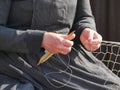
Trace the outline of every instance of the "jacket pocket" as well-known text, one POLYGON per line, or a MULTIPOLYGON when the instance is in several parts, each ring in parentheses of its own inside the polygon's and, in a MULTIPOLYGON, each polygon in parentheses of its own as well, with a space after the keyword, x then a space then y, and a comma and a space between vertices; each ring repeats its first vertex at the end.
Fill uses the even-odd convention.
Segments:
POLYGON ((65 23, 66 22, 67 14, 67 5, 65 1, 63 0, 54 0, 52 4, 50 15, 50 21, 52 21, 52 23, 57 23, 55 24, 59 23, 57 24, 61 23, 65 23))

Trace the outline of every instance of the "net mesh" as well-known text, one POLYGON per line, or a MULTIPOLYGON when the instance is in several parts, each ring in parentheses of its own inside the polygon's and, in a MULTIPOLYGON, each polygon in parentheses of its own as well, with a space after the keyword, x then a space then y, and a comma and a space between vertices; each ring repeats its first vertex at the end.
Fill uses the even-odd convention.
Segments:
POLYGON ((120 77, 120 42, 107 41, 103 41, 101 47, 96 51, 92 53, 96 56, 94 57, 96 57, 100 60, 113 72, 120 77))

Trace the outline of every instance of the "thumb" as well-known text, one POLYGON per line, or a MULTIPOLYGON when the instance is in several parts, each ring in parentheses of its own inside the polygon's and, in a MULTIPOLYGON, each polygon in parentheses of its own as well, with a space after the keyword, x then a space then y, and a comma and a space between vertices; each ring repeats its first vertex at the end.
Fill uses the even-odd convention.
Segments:
POLYGON ((89 31, 88 36, 88 42, 92 43, 91 42, 93 41, 94 35, 94 31, 89 31))

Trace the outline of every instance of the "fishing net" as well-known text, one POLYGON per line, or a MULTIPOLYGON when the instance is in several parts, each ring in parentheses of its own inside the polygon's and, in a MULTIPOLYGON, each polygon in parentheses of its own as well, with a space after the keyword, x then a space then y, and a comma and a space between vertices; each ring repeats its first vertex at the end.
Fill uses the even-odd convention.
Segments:
POLYGON ((103 41, 101 47, 96 51, 92 53, 96 56, 94 57, 96 57, 100 60, 113 72, 120 77, 120 42, 107 41, 103 41))

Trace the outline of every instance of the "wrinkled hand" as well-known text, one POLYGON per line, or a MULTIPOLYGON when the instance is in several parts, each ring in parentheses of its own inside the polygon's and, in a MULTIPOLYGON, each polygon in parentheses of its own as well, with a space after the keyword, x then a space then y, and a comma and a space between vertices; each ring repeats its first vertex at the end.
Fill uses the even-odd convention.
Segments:
POLYGON ((56 53, 67 54, 70 52, 73 45, 73 41, 70 41, 75 38, 75 34, 70 37, 69 40, 66 39, 67 35, 60 34, 49 32, 45 32, 44 35, 42 45, 43 49, 44 48, 48 51, 54 54, 56 53))
POLYGON ((102 36, 95 31, 88 28, 85 28, 81 34, 80 36, 80 40, 81 42, 88 51, 93 51, 97 50, 100 46, 102 41, 102 36))

